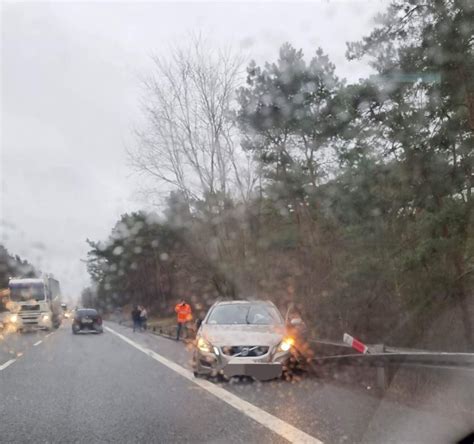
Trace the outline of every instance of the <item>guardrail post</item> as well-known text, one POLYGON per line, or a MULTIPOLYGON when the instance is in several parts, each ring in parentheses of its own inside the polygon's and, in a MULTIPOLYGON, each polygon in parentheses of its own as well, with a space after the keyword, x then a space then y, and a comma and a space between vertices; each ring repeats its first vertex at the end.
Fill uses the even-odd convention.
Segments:
MULTIPOLYGON (((388 373, 389 369, 385 361, 384 361, 376 366, 376 382, 378 389, 385 390, 388 386, 388 373)), ((385 353, 385 348, 384 344, 377 344, 373 346, 373 353, 385 353)))

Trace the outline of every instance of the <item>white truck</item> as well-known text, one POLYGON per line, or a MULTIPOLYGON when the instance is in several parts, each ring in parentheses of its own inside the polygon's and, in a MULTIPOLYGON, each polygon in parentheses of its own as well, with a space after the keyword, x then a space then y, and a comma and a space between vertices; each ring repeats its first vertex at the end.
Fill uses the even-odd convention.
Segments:
POLYGON ((42 278, 13 278, 9 280, 9 296, 8 309, 9 313, 6 317, 4 321, 16 330, 20 331, 34 329, 39 329, 50 330, 58 327, 61 323, 63 315, 61 305, 61 295, 59 282, 51 276, 46 276, 42 278))

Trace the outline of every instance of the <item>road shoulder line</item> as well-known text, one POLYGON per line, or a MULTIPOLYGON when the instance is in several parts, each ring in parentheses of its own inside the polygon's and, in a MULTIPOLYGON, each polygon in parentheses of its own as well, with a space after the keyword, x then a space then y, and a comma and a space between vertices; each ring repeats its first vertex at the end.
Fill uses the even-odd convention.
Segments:
POLYGON ((230 405, 245 415, 292 443, 311 444, 323 444, 321 441, 286 422, 278 418, 216 385, 205 380, 197 379, 193 376, 192 372, 159 354, 137 343, 131 339, 109 327, 105 326, 105 329, 137 349, 146 354, 180 375, 199 386, 216 397, 230 405))

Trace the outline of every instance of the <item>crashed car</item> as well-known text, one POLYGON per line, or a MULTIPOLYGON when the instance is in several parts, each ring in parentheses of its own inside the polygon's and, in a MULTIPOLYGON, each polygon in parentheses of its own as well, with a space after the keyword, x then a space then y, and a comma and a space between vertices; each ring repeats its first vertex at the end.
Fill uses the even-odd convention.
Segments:
POLYGON ((290 325, 287 325, 277 307, 270 301, 235 301, 217 302, 210 308, 197 333, 193 358, 194 376, 221 376, 228 379, 234 376, 247 376, 260 380, 267 380, 280 377, 284 371, 287 371, 290 360, 295 353, 295 339, 291 327, 300 323, 302 319, 293 319, 290 325))

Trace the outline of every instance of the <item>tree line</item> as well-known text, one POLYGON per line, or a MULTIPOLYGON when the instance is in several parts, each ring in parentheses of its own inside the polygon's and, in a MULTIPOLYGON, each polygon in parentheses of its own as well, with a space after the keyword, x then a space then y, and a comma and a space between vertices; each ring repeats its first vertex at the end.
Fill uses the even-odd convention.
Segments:
POLYGON ((150 202, 160 202, 162 213, 141 212, 123 215, 104 242, 89 241, 88 267, 94 286, 86 291, 89 302, 105 308, 143 302, 162 314, 170 311, 176 299, 185 296, 203 311, 217 298, 270 298, 283 308, 295 302, 316 335, 336 337, 348 330, 369 341, 473 350, 474 282, 473 190, 474 184, 474 5, 468 0, 440 0, 424 3, 411 0, 395 0, 379 18, 376 27, 360 41, 347 44, 347 58, 366 60, 375 73, 352 84, 338 77, 335 66, 322 48, 316 48, 311 59, 287 42, 280 49, 276 60, 261 66, 252 61, 246 68, 244 81, 241 74, 242 59, 230 52, 211 49, 200 36, 167 58, 153 57, 154 69, 144 81, 142 104, 147 124, 136 132, 137 146, 129 154, 133 167, 148 180, 150 202))

